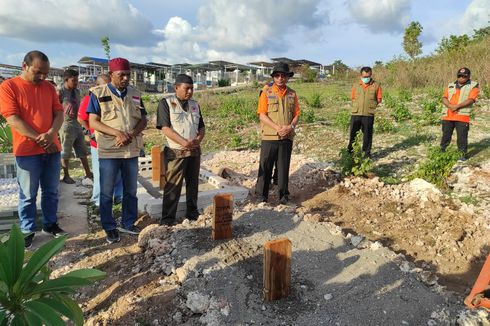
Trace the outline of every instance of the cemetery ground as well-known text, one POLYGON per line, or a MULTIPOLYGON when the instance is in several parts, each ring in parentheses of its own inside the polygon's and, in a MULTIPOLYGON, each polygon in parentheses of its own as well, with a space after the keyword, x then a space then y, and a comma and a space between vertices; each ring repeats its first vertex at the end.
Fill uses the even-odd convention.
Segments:
MULTIPOLYGON (((75 235, 68 239, 65 250, 52 261, 56 276, 76 268, 93 267, 107 272, 107 278, 78 292, 76 299, 83 307, 88 325, 413 325, 488 324, 485 311, 466 311, 463 302, 490 250, 488 242, 490 230, 490 165, 488 99, 482 93, 470 131, 470 160, 455 165, 448 180, 439 188, 413 176, 426 158, 428 147, 438 145, 441 132, 438 123, 441 89, 411 92, 386 89, 384 104, 378 109, 373 146, 373 170, 368 177, 341 177, 338 151, 346 145, 349 116, 349 85, 339 82, 330 84, 292 84, 299 94, 303 113, 295 140, 290 177, 291 204, 280 206, 272 188, 269 204, 259 203, 253 194, 258 165, 258 125, 255 114, 258 89, 249 88, 227 94, 198 93, 207 127, 202 164, 204 168, 220 174, 234 184, 250 188, 250 196, 243 202, 234 204, 233 239, 212 241, 211 236, 212 208, 207 208, 196 222, 186 221, 174 227, 158 226, 152 217, 142 214, 138 222, 145 229, 139 237, 123 236, 120 243, 108 245, 97 219, 97 211, 87 202, 90 189, 79 185, 74 191, 76 204, 83 208, 81 219, 88 218, 89 232, 75 235), (293 246, 291 292, 287 298, 270 302, 262 301, 262 259, 264 242, 283 237, 289 238, 293 246)), ((148 148, 163 141, 152 121, 145 133, 148 148)), ((63 215, 72 211, 72 200, 62 200, 60 210, 62 227, 63 215)), ((149 95, 146 99, 150 120, 154 121, 155 100, 149 95)))

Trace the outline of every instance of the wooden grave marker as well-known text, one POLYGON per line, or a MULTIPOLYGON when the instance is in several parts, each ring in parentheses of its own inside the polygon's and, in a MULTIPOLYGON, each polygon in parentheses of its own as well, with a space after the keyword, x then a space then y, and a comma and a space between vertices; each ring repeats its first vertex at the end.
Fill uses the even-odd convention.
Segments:
POLYGON ((212 236, 213 240, 223 239, 227 239, 232 237, 232 228, 231 226, 233 214, 233 195, 229 194, 219 194, 213 197, 213 213, 212 236))
POLYGON ((273 240, 265 243, 264 248, 263 271, 263 292, 264 300, 267 301, 276 300, 288 296, 290 292, 291 274, 291 260, 292 248, 291 241, 287 238, 280 238, 282 239, 273 240))
POLYGON ((152 181, 158 181, 158 183, 160 179, 161 159, 161 150, 160 146, 154 146, 151 148, 152 168, 152 181))

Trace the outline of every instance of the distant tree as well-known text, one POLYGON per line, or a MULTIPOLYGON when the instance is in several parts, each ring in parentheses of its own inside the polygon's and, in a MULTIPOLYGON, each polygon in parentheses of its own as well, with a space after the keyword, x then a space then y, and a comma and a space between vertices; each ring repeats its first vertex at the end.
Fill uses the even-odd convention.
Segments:
POLYGON ((302 81, 307 82, 312 82, 316 81, 318 75, 317 71, 311 68, 310 67, 309 65, 305 64, 301 66, 299 70, 300 70, 302 81))
POLYGON ((436 52, 440 54, 454 51, 463 49, 470 43, 470 39, 468 35, 464 34, 459 36, 453 35, 448 36, 450 37, 443 37, 439 44, 437 50, 436 48, 436 52))
POLYGON ((111 52, 110 45, 110 41, 108 36, 104 36, 106 37, 101 37, 100 40, 102 44, 103 48, 104 51, 108 60, 110 60, 110 50, 111 52))
POLYGON ((419 22, 413 21, 409 25, 405 30, 403 41, 402 45, 403 45, 404 50, 413 61, 416 57, 422 53, 421 47, 422 49, 422 44, 418 39, 422 32, 423 28, 419 22))
MULTIPOLYGON (((479 30, 474 30, 473 40, 477 41, 481 40, 486 37, 490 36, 490 25, 489 26, 483 28, 477 29, 479 30)), ((489 25, 490 23, 490 21, 489 20, 489 25)))
POLYGON ((375 61, 374 64, 374 68, 378 68, 383 66, 383 62, 378 60, 379 61, 375 61))
POLYGON ((349 67, 345 64, 339 59, 340 60, 335 60, 332 65, 335 67, 335 73, 344 73, 348 71, 349 69, 349 67))

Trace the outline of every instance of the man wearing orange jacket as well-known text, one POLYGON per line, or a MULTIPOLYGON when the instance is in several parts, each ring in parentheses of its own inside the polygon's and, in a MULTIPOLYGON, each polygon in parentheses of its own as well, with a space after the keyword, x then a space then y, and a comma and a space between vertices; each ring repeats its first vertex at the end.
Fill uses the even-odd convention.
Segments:
POLYGON ((295 74, 289 70, 289 66, 285 63, 278 63, 273 69, 271 76, 273 77, 273 82, 265 85, 260 94, 257 113, 259 115, 261 123, 261 147, 258 177, 256 188, 256 192, 262 202, 267 202, 271 180, 273 165, 277 162, 279 200, 281 204, 287 203, 289 199, 288 181, 289 177, 289 171, 292 149, 295 128, 298 122, 300 113, 298 98, 295 91, 286 86, 289 79, 295 74))
POLYGON ((442 129, 441 150, 444 151, 451 141, 453 130, 456 129, 458 150, 462 152, 461 161, 467 160, 468 135, 470 119, 471 109, 477 98, 479 90, 478 82, 470 80, 471 74, 469 68, 463 67, 458 70, 457 75, 457 81, 449 83, 444 93, 442 101, 444 106, 442 112, 443 116, 441 121, 442 129))

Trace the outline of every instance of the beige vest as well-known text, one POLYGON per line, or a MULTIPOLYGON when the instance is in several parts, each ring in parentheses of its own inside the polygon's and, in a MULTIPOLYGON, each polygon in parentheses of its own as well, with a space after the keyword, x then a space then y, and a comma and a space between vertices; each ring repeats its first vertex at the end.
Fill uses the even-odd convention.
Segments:
POLYGON ((365 90, 357 81, 353 86, 355 93, 355 97, 352 104, 352 115, 367 116, 372 116, 375 114, 375 110, 378 104, 377 99, 377 93, 380 86, 377 82, 373 80, 365 90))
MULTIPOLYGON (((178 99, 175 95, 171 95, 165 98, 169 108, 171 128, 182 137, 188 140, 194 139, 198 134, 199 122, 201 115, 198 103, 192 99, 188 100, 188 111, 186 112, 182 107, 178 99)), ((184 148, 179 144, 166 137, 169 148, 182 150, 184 148)))
MULTIPOLYGON (((100 121, 108 126, 123 132, 131 132, 141 119, 141 93, 129 85, 124 100, 113 94, 107 85, 100 85, 90 89, 90 92, 97 97, 101 111, 100 121)), ((95 131, 98 153, 100 158, 129 158, 138 157, 143 146, 143 140, 141 134, 135 137, 131 143, 122 147, 115 147, 115 140, 116 137, 95 131)))
MULTIPOLYGON (((468 97, 472 89, 478 86, 478 82, 475 81, 471 81, 471 82, 461 87, 458 101, 457 105, 463 102, 468 99, 468 97)), ((452 96, 454 96, 456 92, 456 83, 452 82, 454 83, 449 83, 448 88, 448 100, 451 101, 452 96)), ((463 115, 468 116, 470 115, 473 104, 470 105, 470 106, 460 109, 457 111, 459 115, 463 115)), ((444 107, 443 106, 442 113, 442 115, 446 117, 448 108, 444 107)))
MULTIPOLYGON (((292 121, 294 117, 294 112, 296 93, 294 90, 288 87, 285 96, 281 98, 273 92, 272 86, 265 85, 262 91, 266 94, 268 103, 267 112, 267 116, 275 123, 279 125, 289 125, 292 121)), ((261 136, 262 140, 278 140, 282 139, 277 133, 277 131, 261 121, 261 136)), ((286 138, 293 139, 295 134, 293 130, 286 138)))

